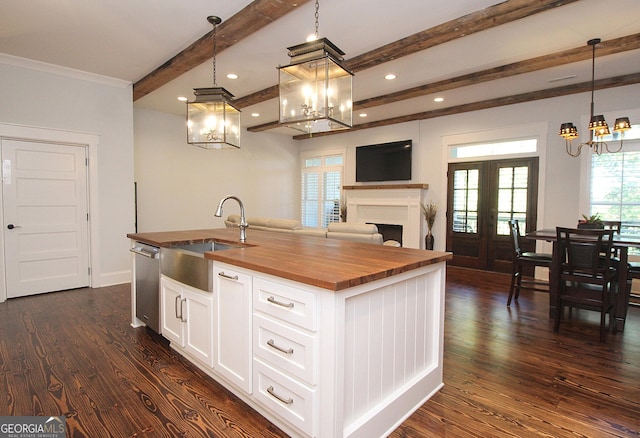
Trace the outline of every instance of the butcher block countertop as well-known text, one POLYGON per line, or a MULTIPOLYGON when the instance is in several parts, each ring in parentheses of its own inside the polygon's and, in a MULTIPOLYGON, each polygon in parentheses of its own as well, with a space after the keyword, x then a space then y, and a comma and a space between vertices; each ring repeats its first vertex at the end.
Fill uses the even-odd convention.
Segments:
MULTIPOLYGON (((247 242, 241 248, 205 253, 205 258, 331 290, 337 291, 398 274, 414 269, 448 260, 453 257, 450 253, 370 244, 258 230, 247 228, 247 242)), ((235 228, 138 233, 127 234, 130 239, 160 247, 208 242, 212 240, 239 245, 239 230, 235 228)))

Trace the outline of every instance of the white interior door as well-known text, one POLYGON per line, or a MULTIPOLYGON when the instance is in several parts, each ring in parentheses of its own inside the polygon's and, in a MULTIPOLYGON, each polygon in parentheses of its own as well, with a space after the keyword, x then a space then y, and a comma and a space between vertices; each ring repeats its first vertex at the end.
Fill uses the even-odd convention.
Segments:
POLYGON ((2 151, 4 248, 7 294, 8 298, 89 286, 89 263, 86 147, 49 143, 2 139, 2 151))

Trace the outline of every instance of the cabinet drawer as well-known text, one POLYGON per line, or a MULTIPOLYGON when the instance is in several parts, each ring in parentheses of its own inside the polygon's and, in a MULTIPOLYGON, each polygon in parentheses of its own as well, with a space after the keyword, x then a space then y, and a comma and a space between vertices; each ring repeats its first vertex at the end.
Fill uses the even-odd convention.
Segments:
POLYGON ((270 281, 258 278, 254 278, 254 309, 292 324, 297 325, 308 330, 315 331, 317 322, 317 315, 316 295, 312 293, 270 281))
POLYGON ((311 389, 295 381, 255 358, 254 363, 254 380, 256 384, 254 390, 254 397, 267 408, 307 435, 316 437, 314 419, 317 410, 317 397, 316 390, 311 389))
POLYGON ((317 376, 315 362, 317 355, 317 337, 309 335, 291 326, 280 323, 275 320, 256 314, 254 318, 254 325, 253 348, 254 354, 288 374, 298 378, 312 385, 317 384, 317 376))

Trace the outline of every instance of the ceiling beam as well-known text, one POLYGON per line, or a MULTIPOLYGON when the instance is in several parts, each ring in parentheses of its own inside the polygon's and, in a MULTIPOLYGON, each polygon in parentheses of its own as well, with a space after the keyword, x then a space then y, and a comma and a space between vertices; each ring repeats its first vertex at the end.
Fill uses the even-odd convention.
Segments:
MULTIPOLYGON (((365 123, 356 125, 347 130, 330 132, 314 133, 313 137, 324 136, 384 126, 457 114, 528 102, 586 92, 591 91, 591 81, 587 82, 549 89, 502 97, 429 111, 365 123)), ((640 72, 631 74, 597 80, 595 82, 595 88, 599 90, 608 88, 632 85, 640 83, 640 72)), ((311 137, 307 134, 293 136, 297 140, 305 140, 311 137)))
MULTIPOLYGON (((297 7, 311 0, 299 0, 295 1, 285 0, 255 0, 237 13, 217 26, 216 34, 217 54, 290 12, 297 7)), ((136 82, 133 87, 133 100, 135 101, 154 91, 174 79, 212 58, 213 54, 213 42, 212 38, 213 30, 206 34, 160 66, 136 82)))
MULTIPOLYGON (((468 74, 384 95, 354 102, 354 110, 359 110, 440 92, 489 81, 496 80, 576 62, 591 59, 592 55, 592 48, 585 43, 584 46, 505 65, 468 74)), ((640 34, 634 34, 599 43, 597 50, 597 56, 605 56, 632 50, 640 49, 640 34)))
MULTIPOLYGON (((450 41, 475 33, 508 23, 578 1, 578 0, 509 0, 466 15, 406 37, 350 59, 344 62, 344 66, 353 72, 361 71, 402 57, 407 56, 450 41)), ((263 102, 278 97, 278 86, 276 85, 234 100, 235 106, 242 108, 263 102)))
POLYGON ((345 63, 346 67, 354 72, 374 67, 381 63, 390 61, 479 32, 502 25, 578 1, 578 0, 509 0, 466 15, 417 33, 348 60, 345 63))
MULTIPOLYGON (((353 107, 354 111, 404 100, 485 82, 554 67, 570 63, 591 59, 592 55, 592 48, 586 44, 583 46, 497 67, 476 72, 400 91, 355 102, 353 107)), ((640 34, 634 34, 599 43, 597 51, 598 56, 605 56, 632 50, 640 49, 640 34)), ((280 127, 278 120, 246 128, 251 132, 259 132, 280 127)), ((336 131, 336 133, 343 133, 349 131, 336 131)))

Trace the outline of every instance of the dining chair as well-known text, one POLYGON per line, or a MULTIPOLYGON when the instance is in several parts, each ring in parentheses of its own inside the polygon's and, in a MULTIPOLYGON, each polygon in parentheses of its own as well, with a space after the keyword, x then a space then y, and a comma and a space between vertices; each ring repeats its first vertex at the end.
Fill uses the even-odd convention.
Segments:
POLYGON ((604 229, 609 229, 614 231, 614 233, 620 235, 622 223, 621 221, 602 221, 602 222, 604 229))
POLYGON ((536 279, 528 280, 523 279, 523 270, 527 267, 534 267, 538 266, 550 268, 552 261, 552 255, 547 253, 526 252, 522 250, 520 243, 521 237, 518 220, 510 220, 509 224, 511 232, 511 238, 513 249, 513 261, 511 282, 507 305, 510 306, 512 299, 517 300, 521 289, 529 289, 541 291, 548 291, 549 282, 537 280, 536 279))
MULTIPOLYGON (((627 285, 629 291, 629 295, 631 299, 629 303, 630 306, 640 306, 640 295, 632 291, 632 279, 640 279, 640 262, 628 262, 627 285)), ((614 230, 614 233, 620 235, 622 226, 622 221, 602 221, 604 228, 614 230)), ((616 257, 619 257, 618 251, 612 250, 616 257)), ((614 259, 614 264, 619 263, 619 258, 614 259)))
POLYGON ((561 265, 559 273, 559 288, 556 299, 556 307, 554 331, 558 332, 565 305, 571 308, 581 308, 600 312, 600 342, 604 342, 607 332, 606 317, 609 313, 609 325, 614 327, 614 311, 617 271, 610 265, 613 255, 611 251, 614 231, 602 229, 576 229, 557 227, 556 231, 560 261, 561 265))
POLYGON ((627 281, 627 285, 629 293, 629 306, 640 307, 640 294, 636 293, 632 290, 632 279, 640 279, 640 262, 629 262, 628 265, 627 281))
MULTIPOLYGON (((605 229, 613 230, 615 234, 620 235, 621 231, 622 223, 621 221, 602 221, 603 227, 605 229)), ((619 251, 615 249, 617 248, 612 248, 612 254, 613 252, 616 257, 619 257, 619 251)), ((616 263, 620 261, 616 259, 613 263, 616 263)))

